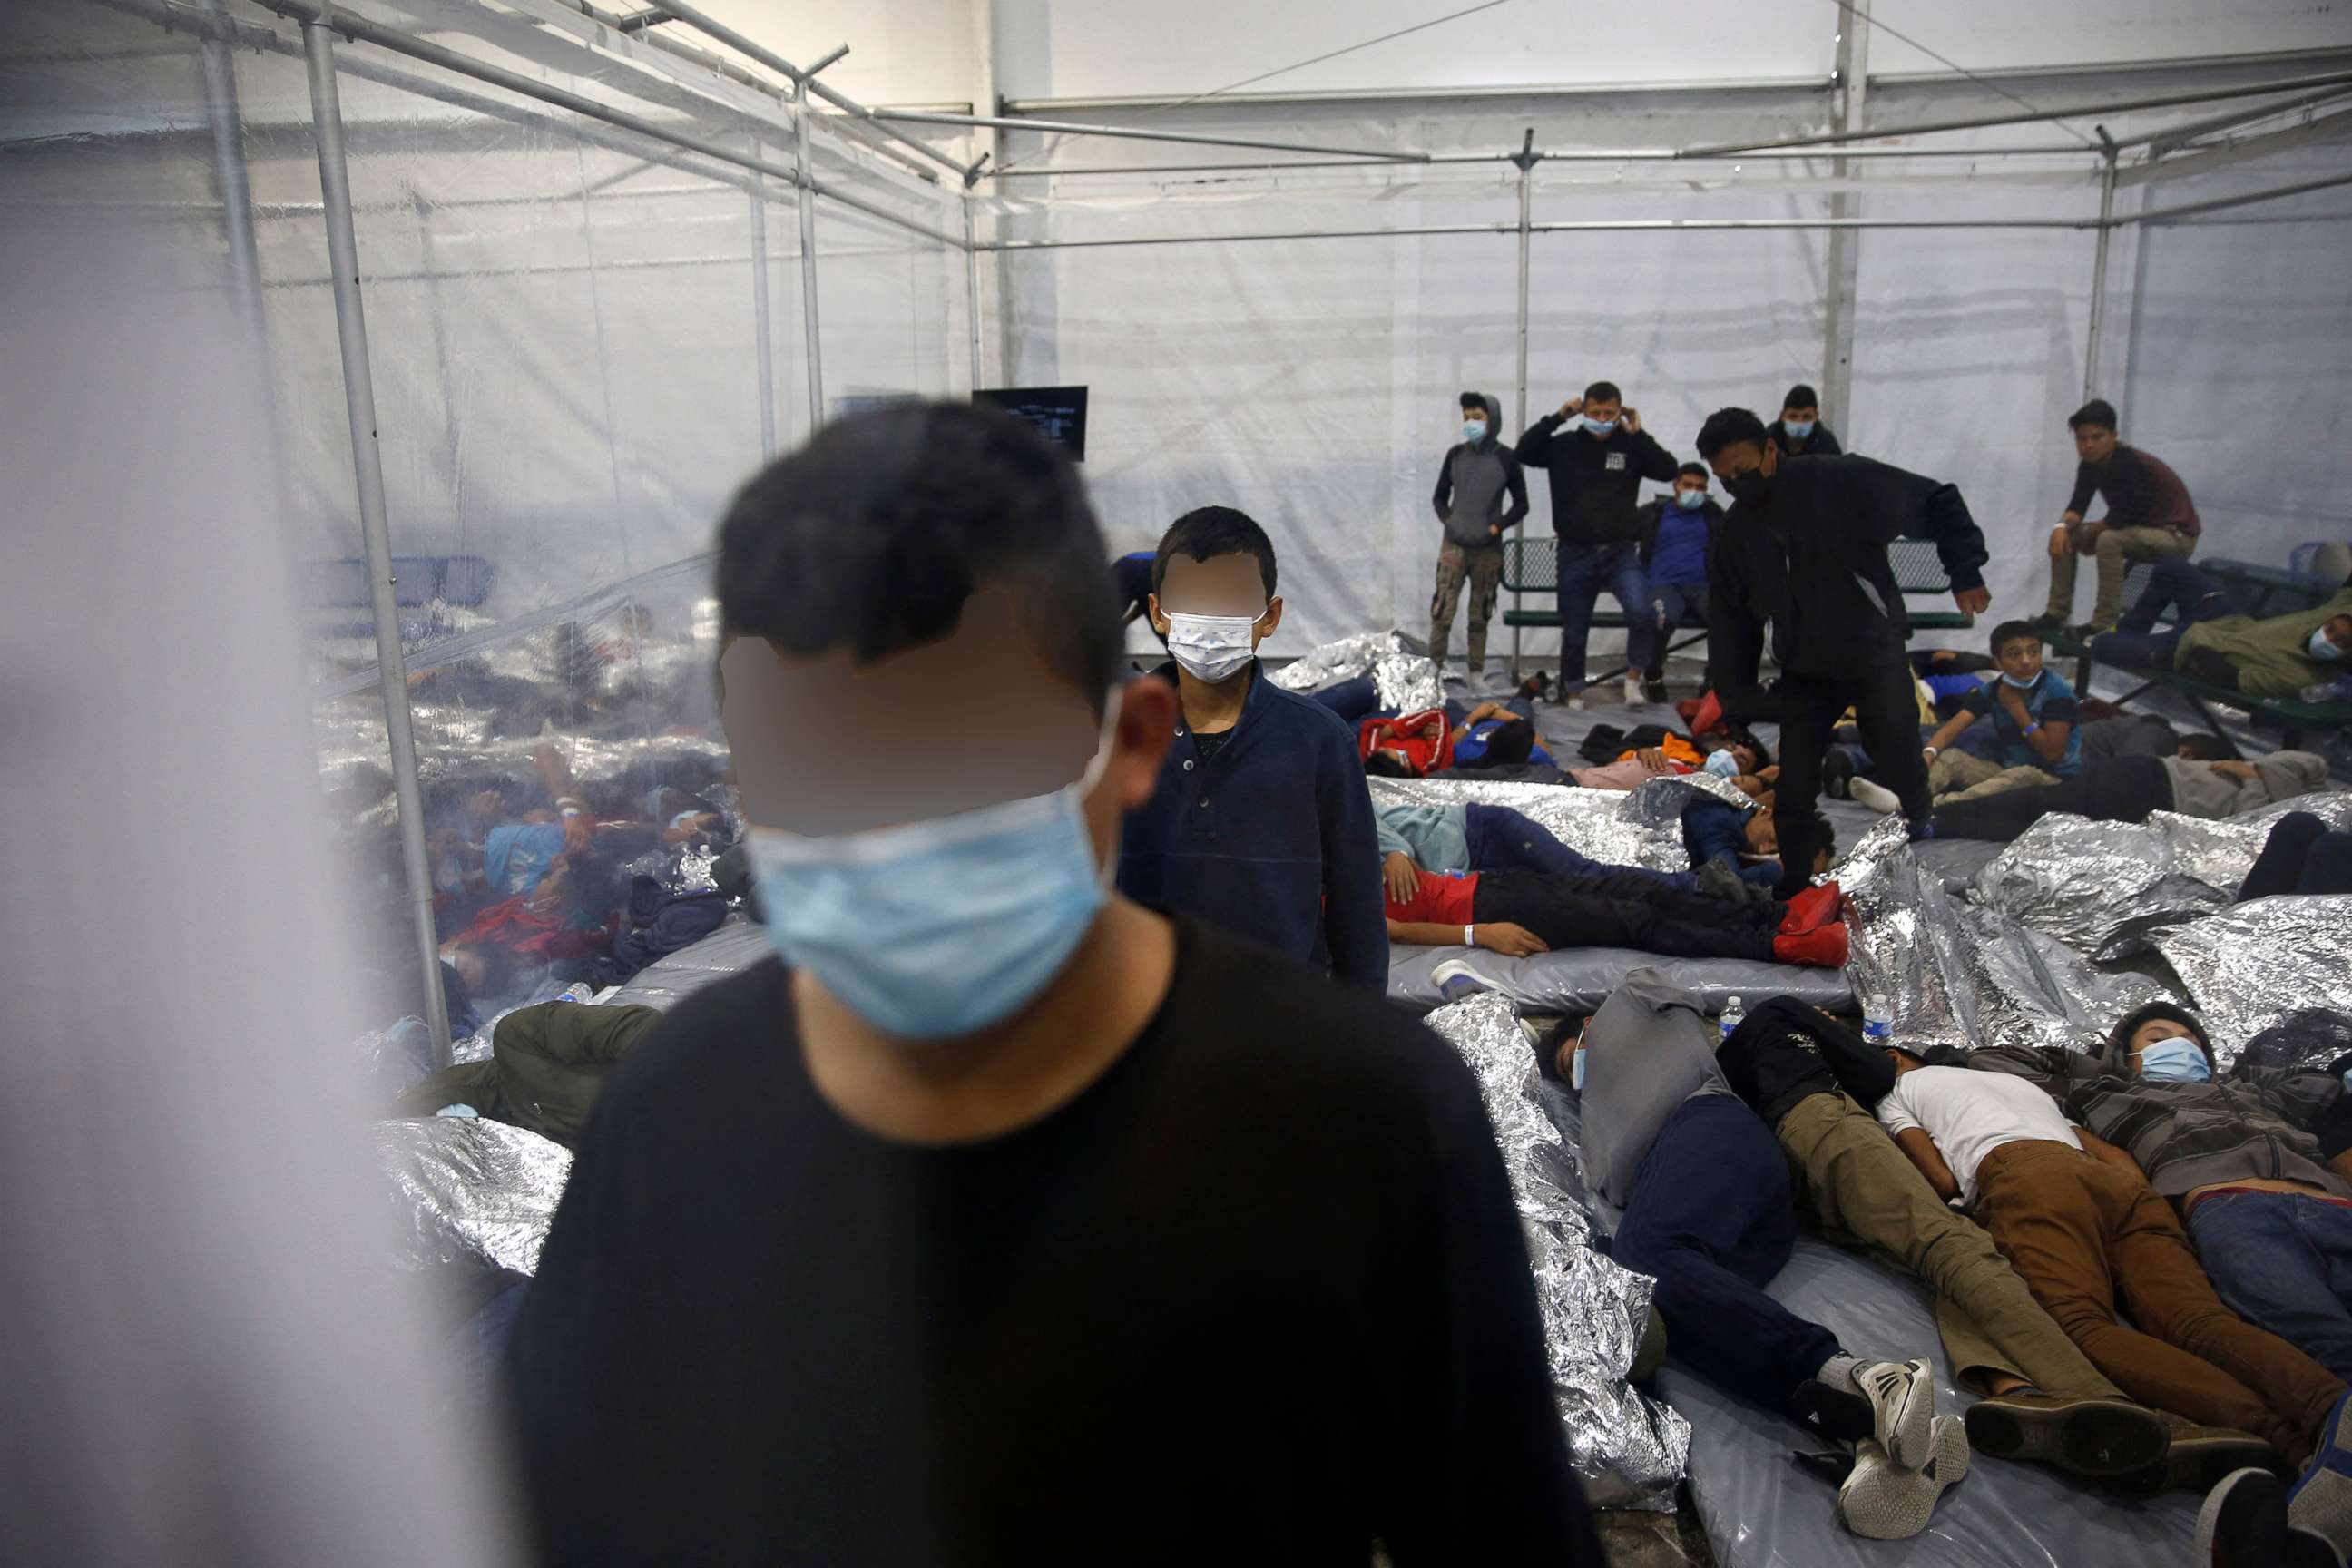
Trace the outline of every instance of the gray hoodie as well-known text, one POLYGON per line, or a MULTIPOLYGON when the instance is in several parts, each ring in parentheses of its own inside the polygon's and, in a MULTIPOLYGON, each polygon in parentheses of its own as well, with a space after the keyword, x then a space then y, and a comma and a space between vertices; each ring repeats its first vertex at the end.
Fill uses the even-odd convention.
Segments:
POLYGON ((2254 780, 2242 780, 2217 772, 2210 763, 2170 757, 2162 759, 2171 783, 2175 812, 2196 818, 2218 819, 2257 809, 2325 787, 2328 778, 2327 764, 2320 756, 2301 751, 2282 751, 2252 760, 2258 774, 2254 780))
POLYGON ((1499 410, 1490 395, 1476 394, 1488 423, 1486 438, 1475 446, 1461 442, 1447 451, 1432 500, 1448 541, 1460 544, 1491 546, 1501 542, 1496 528, 1507 529, 1526 518, 1528 507, 1522 468, 1512 449, 1499 442, 1499 410))
POLYGON ((1642 1163, 1666 1122, 1685 1101, 1697 1095, 1734 1092, 1716 1061, 1717 1029, 1703 1014, 1698 994, 1672 984, 1660 969, 1645 968, 1632 972, 1591 1022, 1580 1099, 1581 1145, 1592 1190, 1621 1212, 1630 1200, 1642 1163))

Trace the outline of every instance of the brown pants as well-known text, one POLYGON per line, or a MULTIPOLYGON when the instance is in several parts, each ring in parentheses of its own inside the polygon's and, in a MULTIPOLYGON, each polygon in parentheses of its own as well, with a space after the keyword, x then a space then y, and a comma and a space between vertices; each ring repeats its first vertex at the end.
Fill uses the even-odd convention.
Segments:
POLYGON ((2008 766, 1961 751, 1940 751, 1929 766, 1929 785, 1933 803, 1939 805, 1955 802, 1973 800, 2007 791, 2052 785, 2063 781, 2056 775, 2031 764, 2008 766))
POLYGON ((2312 1452, 2319 1426, 2347 1385, 2301 1350, 2237 1318, 2218 1299, 2169 1205, 2145 1184, 2062 1142, 2033 1141, 2004 1143, 1984 1158, 1978 1170, 1979 1208, 1991 1235, 2045 1309, 2096 1366, 2140 1403, 2207 1425, 2254 1432, 2298 1464, 2312 1452), (2139 1328, 2116 1322, 2118 1302, 2139 1328))
POLYGON ((1485 546, 1465 545, 1449 540, 1443 545, 1437 564, 1429 647, 1431 657, 1444 665, 1457 605, 1465 581, 1470 588, 1467 641, 1467 670, 1473 677, 1484 670, 1487 626, 1497 599, 1505 553, 1501 543, 1485 546))
POLYGON ((2047 613, 2063 620, 2071 616, 2079 555, 2095 555, 2097 565, 2096 600, 2088 624, 2112 629, 2120 616, 2123 585, 2130 563, 2192 554, 2197 541, 2175 529, 2147 526, 2110 530, 2102 522, 2085 521, 2069 525, 2072 552, 2052 559, 2052 580, 2047 613))
POLYGON ((2042 1309, 1984 1230, 1944 1204, 1869 1112, 1843 1092, 1811 1094, 1781 1116, 1777 1131, 1813 1215, 1829 1238, 1869 1246, 1927 1283, 1937 1292, 1938 1330, 1957 1379, 1972 1380, 1982 1389, 1996 1376, 2021 1378, 2045 1393, 2084 1397, 2123 1398, 2042 1309))

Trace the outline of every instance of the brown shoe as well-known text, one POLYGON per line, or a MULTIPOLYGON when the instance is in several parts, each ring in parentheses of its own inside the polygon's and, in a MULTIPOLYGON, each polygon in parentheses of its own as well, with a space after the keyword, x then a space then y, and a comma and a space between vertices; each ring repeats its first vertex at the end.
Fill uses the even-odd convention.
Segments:
POLYGON ((2162 1415, 2127 1401, 2104 1397, 2076 1397, 2021 1391, 1983 1398, 1966 1411, 1967 1429, 1972 1449, 1981 1456, 2044 1464, 2077 1476, 2105 1479, 2146 1470, 2165 1461, 2172 1433, 2162 1415))

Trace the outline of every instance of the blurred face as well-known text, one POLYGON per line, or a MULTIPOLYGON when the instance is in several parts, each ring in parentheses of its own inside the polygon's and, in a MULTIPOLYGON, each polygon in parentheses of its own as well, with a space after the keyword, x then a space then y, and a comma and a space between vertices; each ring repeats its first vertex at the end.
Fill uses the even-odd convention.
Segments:
POLYGON ((1608 400, 1588 401, 1583 407, 1583 417, 1597 421, 1616 422, 1622 417, 1622 399, 1612 398, 1608 400))
POLYGON ((2074 427, 2074 437, 2079 458, 2084 462, 2095 465, 2104 465, 2111 458, 2118 443, 2116 431, 2111 428, 2087 424, 2074 427))
POLYGON ((1759 856, 1772 857, 1779 855, 1780 847, 1775 826, 1770 814, 1761 811, 1750 813, 1742 829, 1749 850, 1759 856))
POLYGON ((2334 617, 2325 624, 2323 630, 2328 641, 2339 649, 2352 654, 2352 615, 2342 615, 2334 617))
POLYGON ((2018 681, 2030 681, 2037 677, 2042 668, 2043 649, 2039 638, 2011 638, 2004 644, 1996 657, 1997 662, 2003 672, 2018 681))
POLYGON ((1818 406, 1811 405, 1784 405, 1780 417, 1785 424, 1811 424, 1818 421, 1819 415, 1818 406))
POLYGON ((1704 475, 1685 474, 1678 476, 1675 483, 1675 489, 1679 495, 1705 498, 1708 489, 1708 481, 1704 475))
POLYGON ((1271 635, 1281 620, 1282 600, 1267 598, 1256 558, 1246 554, 1230 554, 1199 562, 1180 554, 1169 559, 1160 591, 1150 600, 1150 616, 1155 629, 1163 638, 1171 633, 1172 614, 1257 618, 1252 633, 1254 646, 1271 635))

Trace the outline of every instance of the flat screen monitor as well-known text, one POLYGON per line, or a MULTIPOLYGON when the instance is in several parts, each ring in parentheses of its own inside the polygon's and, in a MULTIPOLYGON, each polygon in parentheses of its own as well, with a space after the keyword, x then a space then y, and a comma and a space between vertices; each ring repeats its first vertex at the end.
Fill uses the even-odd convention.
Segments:
POLYGON ((1028 422, 1043 435, 1065 447, 1074 460, 1084 461, 1085 454, 1088 389, 1085 386, 982 389, 973 394, 975 402, 997 406, 1028 422))

